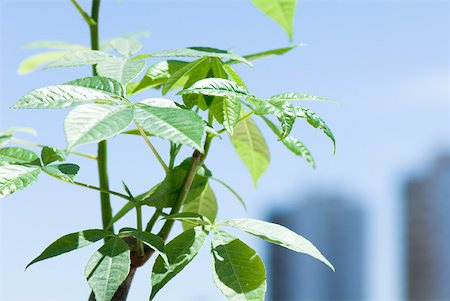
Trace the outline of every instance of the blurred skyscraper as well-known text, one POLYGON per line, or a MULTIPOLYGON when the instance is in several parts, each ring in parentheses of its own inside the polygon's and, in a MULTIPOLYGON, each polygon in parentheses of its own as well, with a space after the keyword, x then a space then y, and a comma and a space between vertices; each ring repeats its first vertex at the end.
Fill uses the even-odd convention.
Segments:
POLYGON ((450 300, 450 154, 438 156, 431 168, 422 175, 410 180, 406 186, 406 232, 407 272, 408 294, 409 300, 450 300))
POLYGON ((288 227, 313 242, 333 264, 338 272, 334 273, 323 264, 309 256, 303 255, 275 246, 270 247, 270 270, 269 280, 271 299, 275 301, 326 300, 364 300, 366 295, 365 290, 366 271, 365 244, 366 227, 363 213, 361 209, 346 199, 338 196, 316 194, 306 199, 306 203, 301 203, 287 212, 273 214, 271 220, 288 227))

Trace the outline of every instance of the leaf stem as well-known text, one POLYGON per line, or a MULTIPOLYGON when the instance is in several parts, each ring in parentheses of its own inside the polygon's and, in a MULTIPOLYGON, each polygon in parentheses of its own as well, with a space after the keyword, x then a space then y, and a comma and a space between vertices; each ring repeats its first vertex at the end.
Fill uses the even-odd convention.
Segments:
MULTIPOLYGON (((15 142, 15 143, 24 145, 32 147, 41 148, 45 147, 45 145, 38 144, 34 143, 24 140, 16 138, 11 138, 11 141, 15 142)), ((97 160, 97 157, 92 155, 83 153, 70 151, 69 154, 75 155, 83 157, 94 160, 97 160)), ((57 149, 58 151, 65 152, 65 150, 61 149, 57 149)))
POLYGON ((154 226, 158 219, 161 215, 162 214, 162 210, 160 209, 156 209, 156 210, 152 216, 146 227, 145 231, 147 232, 151 232, 154 226))
POLYGON ((71 0, 72 3, 76 8, 80 14, 81 14, 83 18, 89 26, 94 26, 96 25, 96 21, 87 14, 81 7, 77 2, 76 0, 71 0))
MULTIPOLYGON (((182 206, 188 194, 198 169, 203 163, 208 153, 213 136, 208 136, 205 143, 204 150, 203 154, 196 150, 194 152, 192 156, 192 162, 190 167, 184 179, 181 189, 169 214, 170 215, 178 213, 182 206)), ((158 234, 163 240, 166 240, 174 224, 174 220, 166 220, 166 221, 161 229, 158 234)))
POLYGON ((170 171, 169 167, 166 165, 162 158, 159 154, 156 149, 150 141, 147 136, 143 128, 136 122, 135 123, 139 132, 159 162, 163 168, 166 174, 170 171))
POLYGON ((47 174, 55 178, 56 179, 60 180, 63 182, 76 185, 82 187, 108 194, 109 195, 114 195, 118 197, 122 198, 128 201, 132 201, 134 200, 130 197, 121 193, 109 190, 103 189, 99 187, 92 185, 79 182, 75 181, 68 181, 58 177, 52 175, 48 173, 47 174))

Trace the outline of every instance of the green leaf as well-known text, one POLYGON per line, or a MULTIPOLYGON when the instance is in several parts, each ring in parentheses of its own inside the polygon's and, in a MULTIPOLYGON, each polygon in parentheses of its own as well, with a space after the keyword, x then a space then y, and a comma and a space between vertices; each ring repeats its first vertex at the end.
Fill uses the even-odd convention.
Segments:
POLYGON ((239 99, 237 98, 233 98, 225 97, 223 100, 223 118, 224 116, 223 124, 225 128, 228 132, 230 135, 234 135, 234 127, 236 124, 240 116, 241 108, 241 103, 239 99))
POLYGON ((242 241, 222 230, 217 229, 213 234, 211 245, 211 251, 213 259, 213 278, 216 285, 223 294, 230 300, 264 300, 266 288, 266 274, 263 262, 256 252, 242 241))
POLYGON ((34 259, 28 264, 26 268, 37 262, 61 255, 68 252, 82 248, 98 241, 107 236, 112 234, 103 230, 95 229, 91 229, 82 231, 68 234, 58 239, 46 248, 39 256, 34 259))
MULTIPOLYGON (((301 45, 295 45, 295 44, 290 46, 269 50, 260 52, 247 55, 243 56, 245 58, 250 61, 259 59, 274 55, 282 55, 301 45)), ((233 64, 237 62, 235 61, 230 61, 226 63, 229 64, 233 64)))
POLYGON ((165 249, 169 263, 168 267, 160 256, 158 256, 154 264, 151 278, 152 280, 152 290, 150 300, 154 298, 158 291, 163 287, 174 277, 179 273, 194 259, 204 242, 208 234, 203 227, 196 227, 183 232, 167 244, 165 249))
POLYGON ((55 177, 67 182, 73 182, 74 177, 76 176, 80 168, 78 165, 69 163, 63 163, 65 164, 60 164, 48 165, 42 168, 43 171, 51 176, 55 177))
POLYGON ((113 58, 103 60, 97 64, 96 69, 98 74, 102 76, 111 78, 116 80, 125 85, 133 80, 144 70, 145 66, 145 60, 127 59, 113 57, 113 58))
POLYGON ((81 104, 86 102, 103 101, 113 103, 118 102, 111 94, 95 89, 71 85, 65 84, 67 85, 61 85, 49 86, 37 89, 30 92, 21 98, 11 108, 28 108, 33 109, 35 108, 40 109, 51 108, 63 108, 81 104))
POLYGON ((195 223, 198 225, 196 226, 202 225, 206 226, 207 225, 212 225, 212 223, 207 217, 202 215, 198 213, 190 212, 180 212, 175 214, 167 215, 163 216, 164 219, 171 220, 175 220, 185 222, 195 223))
POLYGON ((17 191, 25 188, 31 185, 36 181, 38 177, 40 172, 40 168, 36 166, 9 165, 8 165, 0 166, 0 198, 3 198, 17 191))
POLYGON ((105 52, 94 50, 80 50, 71 52, 57 60, 46 66, 46 68, 59 67, 84 66, 82 65, 94 65, 99 63, 107 59, 113 58, 115 57, 105 52))
MULTIPOLYGON (((286 138, 282 139, 281 140, 284 145, 291 151, 295 154, 301 157, 304 157, 309 164, 314 168, 316 167, 316 164, 311 153, 307 147, 303 144, 303 142, 298 139, 291 136, 287 136, 286 138)), ((281 135, 281 130, 276 126, 270 120, 264 116, 261 116, 266 123, 278 137, 281 135)))
POLYGON ((142 91, 149 88, 158 88, 163 84, 177 71, 183 67, 187 64, 187 62, 175 60, 167 60, 152 65, 148 68, 144 77, 140 82, 130 83, 127 86, 127 90, 128 96, 142 91))
POLYGON ((0 132, 0 147, 7 144, 13 137, 13 135, 17 132, 23 132, 31 134, 35 136, 37 135, 37 134, 35 130, 31 128, 22 128, 12 127, 14 128, 9 128, 4 131, 5 132, 0 132))
POLYGON ((206 125, 202 118, 196 113, 192 111, 178 108, 161 107, 151 106, 141 103, 135 105, 135 120, 143 128, 150 133, 154 135, 174 142, 193 147, 202 152, 206 134, 206 125))
POLYGON ((224 225, 227 225, 259 237, 267 241, 295 251, 309 255, 323 262, 334 271, 335 270, 331 263, 327 260, 313 244, 308 240, 283 226, 276 224, 258 220, 245 218, 238 219, 230 219, 223 222, 224 225))
POLYGON ((179 91, 176 95, 193 94, 201 94, 206 95, 233 98, 241 98, 246 99, 251 98, 253 100, 254 96, 250 94, 246 89, 239 86, 234 82, 225 79, 219 78, 206 78, 198 81, 190 87, 186 89, 179 91))
POLYGON ((85 275, 97 301, 110 301, 119 287, 126 278, 129 272, 131 263, 130 256, 130 251, 128 245, 117 236, 106 241, 106 243, 96 252, 92 256, 89 260, 85 269, 85 275))
POLYGON ((301 93, 291 92, 289 93, 283 93, 275 95, 271 97, 270 96, 270 100, 279 101, 297 101, 295 100, 302 101, 308 100, 317 101, 327 101, 328 99, 319 96, 301 93))
POLYGON ((36 41, 25 45, 24 48, 32 49, 36 48, 51 49, 74 50, 80 50, 85 49, 87 51, 88 47, 79 44, 69 43, 62 41, 43 40, 45 41, 36 41))
MULTIPOLYGON (((173 205, 177 198, 182 187, 187 171, 184 167, 180 165, 175 168, 167 174, 165 178, 152 194, 147 197, 142 201, 147 205, 152 206, 160 209, 173 206, 173 205)), ((188 194, 187 199, 193 199, 200 195, 204 188, 207 183, 207 177, 199 174, 200 170, 194 178, 191 188, 188 194)))
POLYGON ((331 130, 328 126, 323 119, 320 118, 317 114, 310 110, 306 108, 298 107, 296 107, 297 115, 298 117, 305 118, 309 124, 316 128, 320 129, 332 140, 334 149, 333 151, 335 154, 336 150, 336 143, 335 138, 331 130))
POLYGON ((214 57, 224 59, 235 60, 246 64, 250 66, 253 66, 249 61, 242 57, 236 54, 232 53, 228 51, 218 49, 205 47, 190 47, 188 48, 183 48, 172 50, 161 51, 149 54, 145 54, 137 56, 137 58, 165 57, 196 57, 200 58, 207 57, 214 57))
POLYGON ((44 146, 42 149, 41 154, 41 158, 44 165, 47 165, 56 161, 64 161, 65 159, 65 154, 60 150, 56 148, 48 146, 44 146))
POLYGON ((13 136, 10 134, 0 134, 0 147, 7 144, 12 138, 13 136))
MULTIPOLYGON (((206 217, 212 222, 214 222, 217 215, 218 209, 217 201, 214 192, 207 183, 206 184, 203 190, 199 195, 194 198, 188 198, 186 199, 183 207, 182 212, 196 213, 206 217)), ((183 229, 186 230, 199 225, 194 222, 194 226, 190 223, 183 223, 183 229)))
POLYGON ((124 98, 126 94, 124 86, 119 82, 111 78, 99 76, 94 76, 90 77, 87 77, 74 80, 65 84, 68 85, 79 86, 88 88, 105 92, 124 98))
POLYGON ((68 150, 73 149, 74 147, 90 143, 101 141, 114 136, 126 129, 133 120, 133 111, 131 107, 127 106, 101 105, 99 104, 88 104, 77 107, 68 114, 65 120, 64 127, 68 143, 68 150))
POLYGON ((293 23, 294 15, 296 4, 296 0, 252 0, 254 5, 268 16, 274 20, 285 30, 288 35, 290 40, 292 41, 293 35, 293 23))
POLYGON ((37 154, 32 151, 23 148, 17 147, 9 147, 5 148, 0 148, 0 162, 9 163, 16 163, 20 164, 35 163, 35 160, 39 162, 39 158, 37 154))
POLYGON ((292 129, 294 123, 297 115, 296 109, 291 103, 287 101, 281 101, 268 99, 267 101, 263 100, 259 101, 255 110, 256 114, 260 115, 267 114, 274 114, 280 122, 282 131, 279 137, 280 141, 281 140, 287 137, 292 129))
POLYGON ((126 57, 129 57, 140 50, 141 49, 143 45, 142 44, 139 40, 135 39, 126 38, 120 37, 116 37, 118 38, 113 38, 110 42, 111 45, 117 52, 126 57))
POLYGON ((20 63, 20 64, 17 71, 19 75, 25 75, 30 73, 34 71, 40 67, 60 58, 67 54, 67 52, 65 51, 57 51, 53 52, 49 52, 39 53, 28 57, 20 63))
POLYGON ((238 74, 232 67, 227 64, 224 64, 223 67, 226 71, 232 80, 239 86, 245 89, 247 89, 245 84, 244 82, 238 74))
POLYGON ((204 71, 205 69, 209 70, 210 66, 208 58, 203 58, 189 63, 185 65, 172 74, 169 78, 164 84, 162 90, 162 94, 164 95, 168 92, 177 87, 185 85, 189 79, 191 75, 195 75, 201 72, 201 74, 209 72, 208 71, 204 71))
POLYGON ((262 174, 264 173, 268 166, 270 161, 270 156, 268 147, 264 138, 254 121, 250 117, 238 122, 234 129, 234 135, 230 137, 231 141, 236 149, 237 153, 249 170, 255 185, 262 174))

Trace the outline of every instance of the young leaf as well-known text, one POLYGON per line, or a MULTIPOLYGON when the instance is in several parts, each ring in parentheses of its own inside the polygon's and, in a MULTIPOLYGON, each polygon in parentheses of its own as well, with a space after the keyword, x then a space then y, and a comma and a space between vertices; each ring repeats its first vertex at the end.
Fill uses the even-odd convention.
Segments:
POLYGON ((193 111, 177 108, 159 107, 146 105, 141 103, 135 106, 135 119, 138 124, 150 133, 154 135, 174 142, 193 147, 202 152, 203 152, 203 146, 206 135, 206 125, 202 118, 193 111))
POLYGON ((285 30, 288 35, 290 40, 292 41, 293 35, 293 23, 294 15, 296 4, 296 0, 252 0, 253 4, 264 13, 275 21, 285 30))
POLYGON ((282 93, 275 95, 271 96, 269 100, 278 101, 297 101, 295 100, 302 101, 308 100, 317 101, 327 101, 328 99, 318 96, 307 94, 292 92, 288 93, 282 93))
POLYGON ((213 259, 213 278, 216 285, 223 294, 230 300, 250 300, 263 301, 266 289, 266 274, 263 262, 256 252, 243 242, 225 231, 218 229, 214 231, 211 244, 211 251, 213 259))
MULTIPOLYGON (((217 201, 215 195, 213 191, 207 183, 203 190, 199 195, 194 198, 187 198, 185 202, 183 207, 182 212, 196 213, 206 217, 211 221, 214 222, 217 215, 218 208, 217 201)), ((183 229, 186 230, 196 226, 195 221, 193 226, 191 223, 183 223, 183 229)))
POLYGON ((119 82, 111 78, 99 76, 94 76, 90 77, 87 77, 74 80, 65 84, 68 85, 79 86, 97 90, 109 93, 119 97, 124 98, 126 95, 124 86, 119 82))
POLYGON ((38 177, 40 172, 40 168, 36 166, 9 165, 8 165, 2 165, 0 168, 0 199, 5 197, 17 191, 25 188, 31 185, 36 181, 38 177))
POLYGON ((244 63, 252 67, 253 65, 248 61, 244 58, 236 54, 223 50, 213 48, 203 47, 190 47, 188 48, 183 48, 179 49, 162 51, 149 54, 145 54, 137 56, 137 58, 165 57, 213 57, 225 59, 234 60, 244 63))
POLYGON ((101 101, 111 102, 114 103, 118 100, 109 93, 90 88, 89 88, 67 84, 65 85, 61 85, 49 86, 37 89, 30 92, 21 98, 11 108, 27 108, 31 109, 62 108, 73 106, 88 102, 101 101))
POLYGON ((128 127, 133 119, 133 111, 131 107, 127 106, 101 105, 97 104, 89 104, 80 106, 71 111, 67 116, 64 123, 64 128, 68 143, 68 150, 73 149, 74 147, 90 143, 102 141, 118 134, 128 127))
POLYGON ((60 150, 56 148, 48 146, 44 146, 42 149, 41 154, 41 158, 44 165, 47 165, 56 161, 64 161, 65 159, 65 154, 60 150))
POLYGON ((49 165, 42 167, 43 171, 51 176, 55 177, 67 182, 73 182, 74 177, 76 176, 80 168, 78 165, 69 163, 65 163, 63 164, 59 164, 49 165))
POLYGON ((117 52, 126 57, 129 57, 140 50, 141 49, 143 45, 142 44, 139 40, 135 39, 125 38, 121 37, 117 37, 110 40, 111 45, 117 52))
POLYGON ((163 259, 159 256, 157 258, 154 265, 151 278, 152 280, 152 288, 150 300, 154 298, 158 291, 163 287, 174 277, 179 273, 194 259, 204 242, 208 234, 203 227, 196 227, 183 232, 167 244, 165 250, 169 261, 169 265, 165 264, 163 259))
POLYGON ((305 118, 309 124, 316 128, 320 129, 332 140, 334 148, 334 154, 336 151, 336 143, 335 138, 331 130, 328 126, 317 114, 310 110, 306 108, 298 107, 296 107, 298 117, 305 118))
POLYGON ((192 94, 200 94, 212 96, 218 96, 220 97, 252 99, 255 97, 248 93, 246 89, 239 86, 234 82, 225 79, 219 78, 207 78, 197 82, 188 88, 178 92, 177 95, 192 94))
POLYGON ((97 64, 101 62, 106 59, 114 58, 115 57, 105 52, 94 50, 80 50, 71 52, 57 60, 49 64, 46 68, 57 67, 69 67, 74 66, 93 65, 97 64))
MULTIPOLYGON (((291 136, 288 136, 280 141, 291 151, 295 154, 301 157, 304 157, 309 164, 314 168, 316 167, 316 164, 311 153, 307 147, 303 144, 303 142, 298 139, 291 136)), ((270 120, 264 116, 260 116, 278 137, 281 135, 281 130, 276 126, 270 120)))
POLYGON ((259 237, 267 241, 295 251, 309 255, 323 262, 334 271, 334 267, 332 265, 320 252, 313 244, 303 237, 288 229, 280 225, 263 221, 253 219, 242 218, 238 219, 230 219, 223 222, 224 225, 227 225, 259 237))
POLYGON ((241 110, 241 103, 239 99, 238 98, 234 98, 224 97, 223 102, 223 124, 225 128, 231 136, 234 135, 234 127, 240 116, 241 110))
POLYGON ((269 150, 264 138, 254 121, 250 117, 238 122, 234 129, 234 135, 230 137, 231 141, 236 149, 237 153, 249 170, 255 186, 260 176, 264 173, 268 166, 270 159, 269 150))
POLYGON ((126 59, 113 57, 108 59, 103 60, 97 64, 96 69, 98 74, 102 76, 111 78, 116 80, 125 85, 133 80, 144 70, 145 66, 145 60, 130 59, 126 59))
POLYGON ((49 52, 39 53, 28 57, 20 63, 20 64, 17 71, 19 75, 25 75, 30 73, 34 71, 40 67, 45 65, 62 57, 67 54, 67 51, 56 51, 52 52, 49 52))
POLYGON ((129 272, 131 263, 130 256, 130 251, 128 245, 119 237, 116 236, 110 239, 96 252, 92 256, 89 260, 85 269, 85 275, 97 301, 110 301, 117 290, 126 278, 129 272))
POLYGON ((208 58, 202 58, 195 61, 189 63, 185 65, 172 74, 169 78, 164 84, 162 90, 162 94, 164 95, 168 92, 177 87, 185 85, 189 78, 193 74, 202 73, 207 73, 210 67, 209 60, 208 58), (207 69, 206 72, 203 70, 207 69))
POLYGON ((98 241, 111 234, 103 230, 95 229, 91 229, 82 231, 68 234, 58 239, 46 248, 39 256, 34 259, 28 264, 26 268, 37 262, 61 255, 62 254, 87 246, 98 241))
POLYGON ((9 147, 5 148, 0 148, 0 162, 9 163, 15 163, 22 164, 33 163, 37 160, 39 163, 39 158, 37 154, 32 151, 23 148, 17 147, 9 147))

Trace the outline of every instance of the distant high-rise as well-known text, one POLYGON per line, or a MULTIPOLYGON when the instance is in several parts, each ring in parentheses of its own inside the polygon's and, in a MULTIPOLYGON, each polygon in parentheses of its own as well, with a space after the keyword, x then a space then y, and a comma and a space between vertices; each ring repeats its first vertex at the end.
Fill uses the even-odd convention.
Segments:
POLYGON ((438 157, 431 169, 424 174, 409 181, 406 186, 406 232, 407 274, 408 294, 409 300, 450 300, 450 154, 438 157))
POLYGON ((288 227, 313 242, 333 264, 339 273, 334 273, 323 264, 309 256, 301 255, 277 246, 270 246, 270 270, 269 280, 270 290, 272 294, 271 299, 275 301, 330 300, 360 301, 365 299, 366 259, 364 260, 366 227, 363 212, 357 206, 343 198, 333 195, 323 195, 319 194, 308 198, 306 203, 302 203, 287 212, 272 214, 272 221, 288 227))

